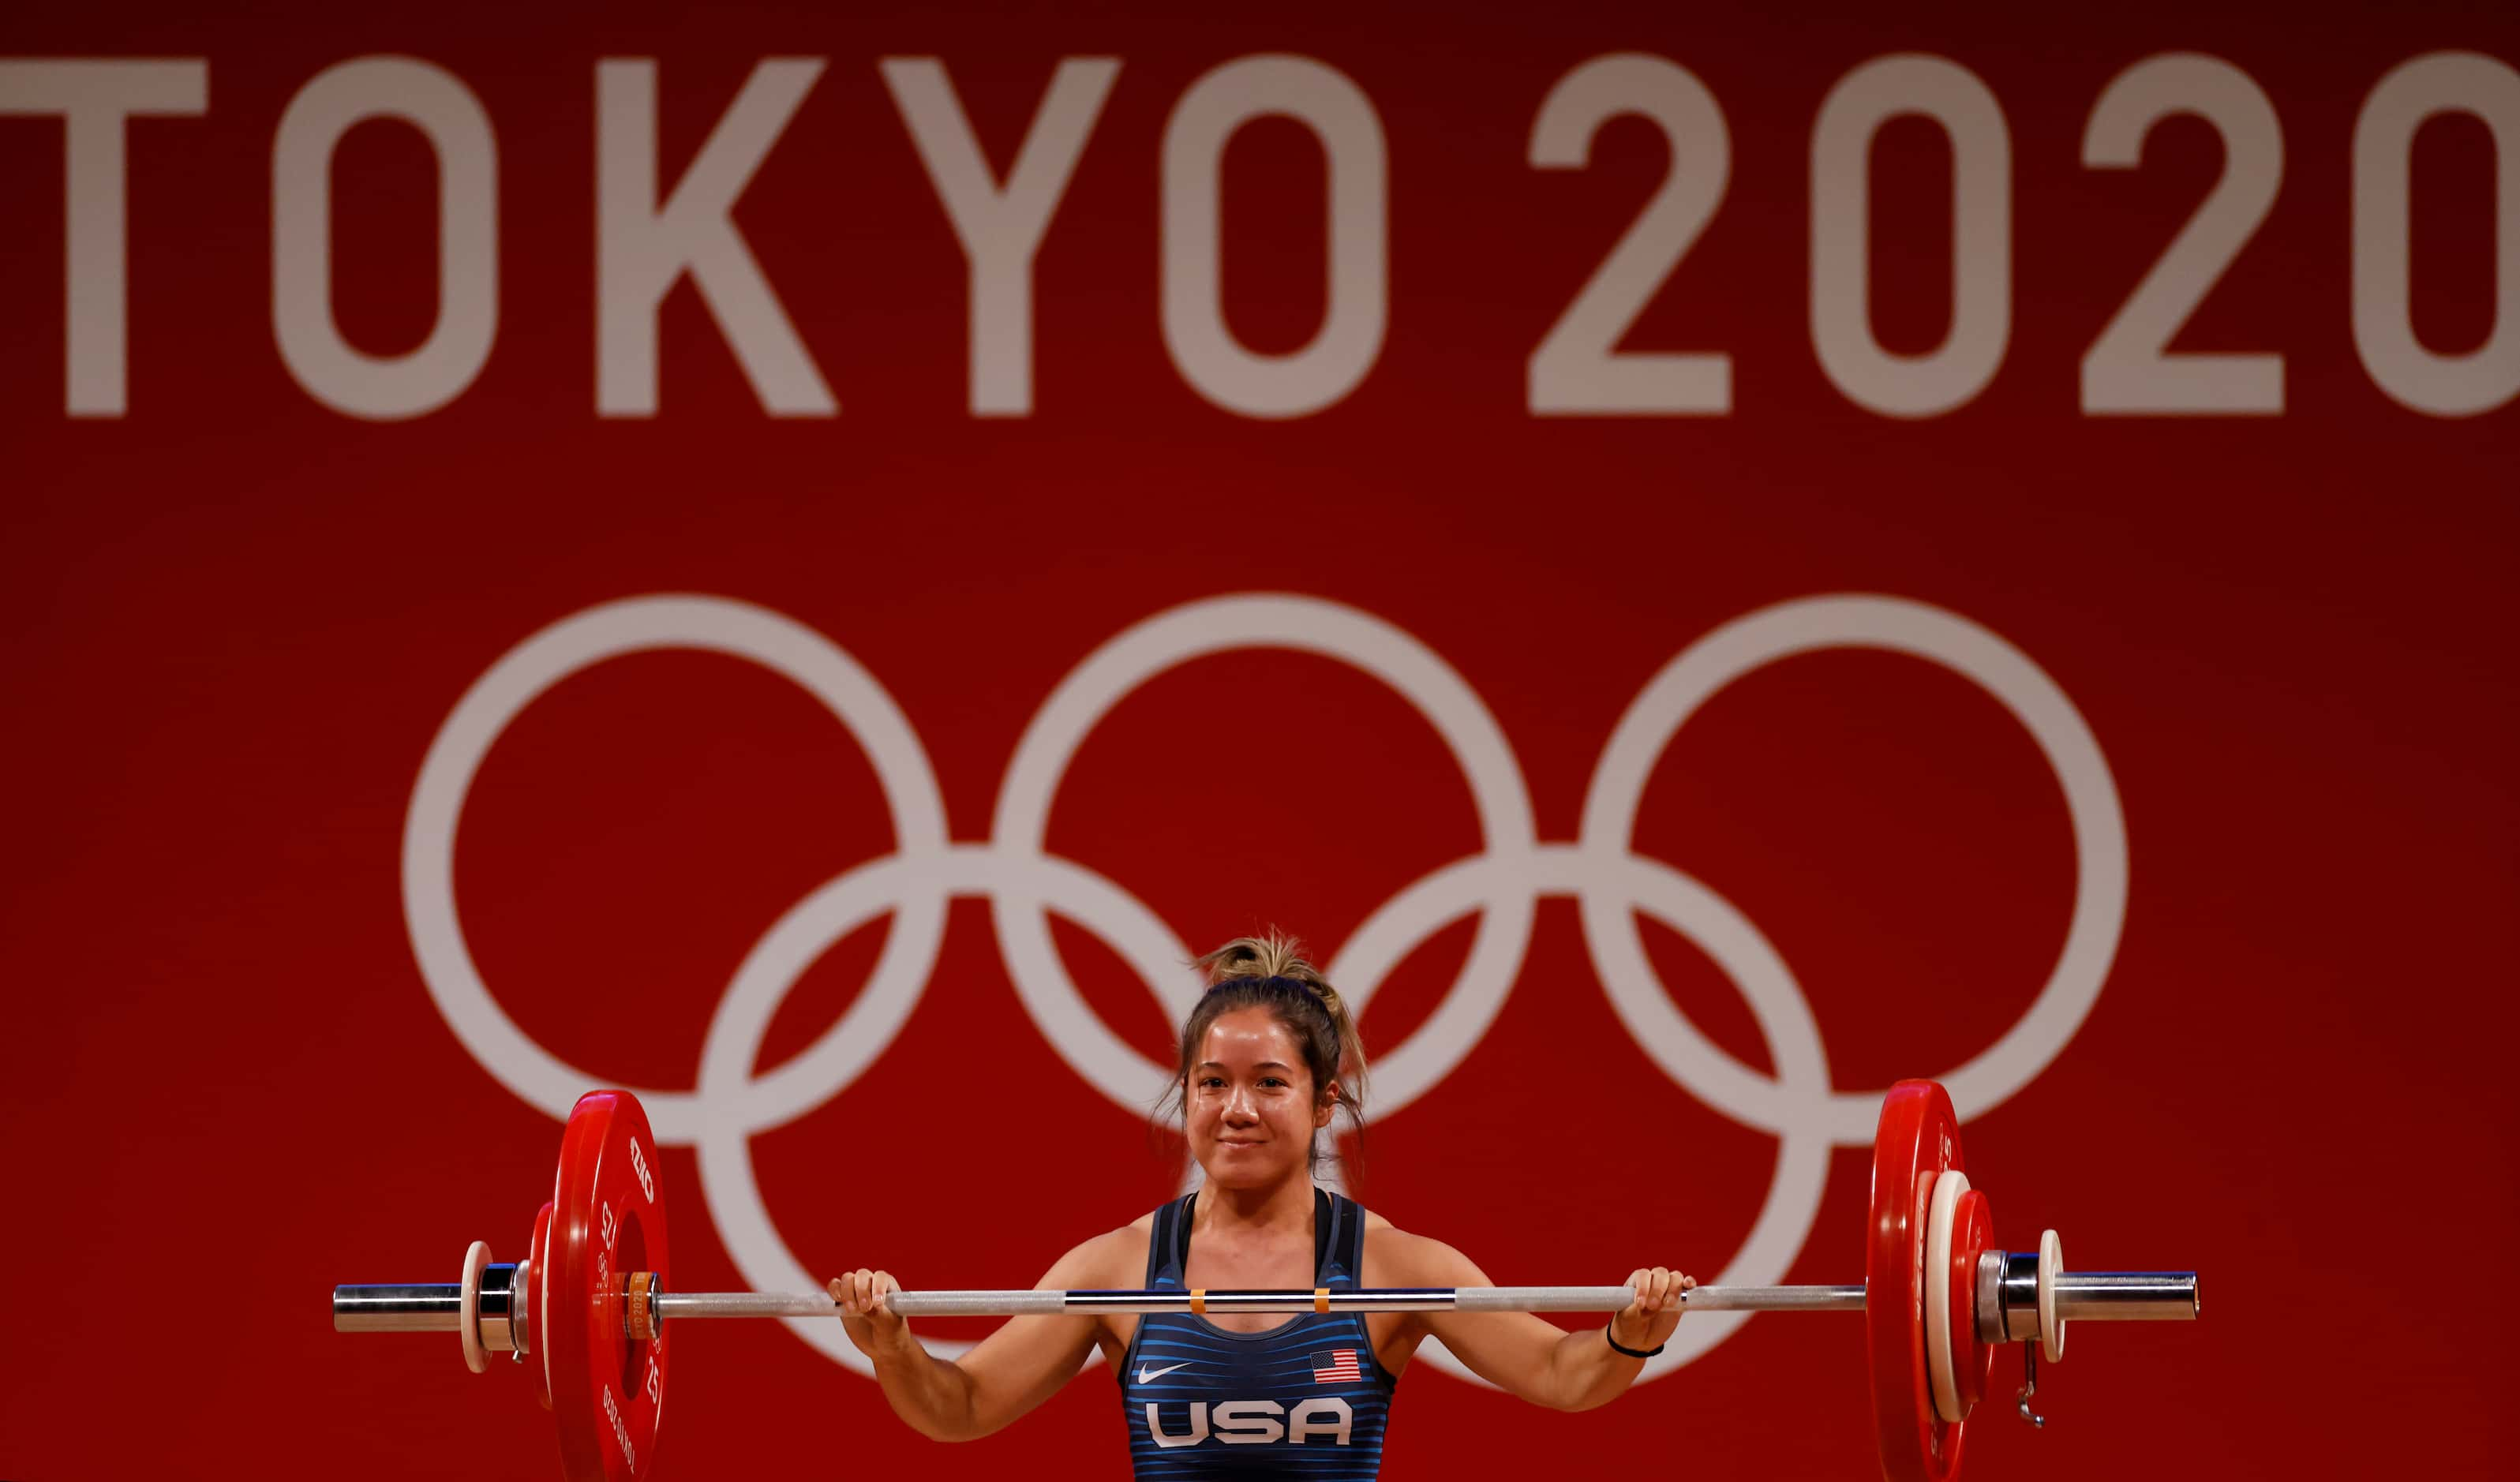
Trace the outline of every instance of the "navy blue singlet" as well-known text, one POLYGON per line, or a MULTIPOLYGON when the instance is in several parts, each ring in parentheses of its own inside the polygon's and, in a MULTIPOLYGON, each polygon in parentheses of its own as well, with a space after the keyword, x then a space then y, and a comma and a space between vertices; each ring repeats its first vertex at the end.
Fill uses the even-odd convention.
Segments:
MULTIPOLYGON (((1136 1477, 1142 1482, 1240 1478, 1372 1479, 1377 1474, 1395 1376, 1384 1370, 1373 1353, 1364 1314, 1302 1314, 1263 1332, 1232 1332, 1195 1314, 1151 1314, 1140 1316, 1120 1378, 1136 1477)), ((1355 1288, 1363 1262, 1364 1211, 1348 1198, 1316 1190, 1316 1286, 1355 1288)), ((1182 1288, 1190 1246, 1192 1194, 1155 1211, 1146 1280, 1148 1288, 1182 1288)))

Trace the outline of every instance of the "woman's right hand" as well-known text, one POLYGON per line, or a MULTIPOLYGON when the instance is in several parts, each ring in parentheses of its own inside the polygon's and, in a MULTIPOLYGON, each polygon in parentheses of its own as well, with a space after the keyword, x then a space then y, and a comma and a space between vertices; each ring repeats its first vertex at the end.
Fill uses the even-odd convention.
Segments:
POLYGON ((900 1289, 898 1281, 887 1272, 859 1269, 828 1282, 828 1290, 839 1307, 843 1328, 854 1345, 871 1359, 897 1353, 909 1339, 904 1320, 891 1312, 881 1299, 885 1294, 900 1289))

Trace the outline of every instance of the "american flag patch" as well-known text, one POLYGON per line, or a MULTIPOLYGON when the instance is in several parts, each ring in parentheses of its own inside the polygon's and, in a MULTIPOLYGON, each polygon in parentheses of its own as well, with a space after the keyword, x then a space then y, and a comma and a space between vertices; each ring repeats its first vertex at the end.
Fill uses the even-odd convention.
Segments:
POLYGON ((1359 1351, 1351 1348, 1313 1352, 1309 1356, 1315 1383, 1361 1382, 1359 1351))

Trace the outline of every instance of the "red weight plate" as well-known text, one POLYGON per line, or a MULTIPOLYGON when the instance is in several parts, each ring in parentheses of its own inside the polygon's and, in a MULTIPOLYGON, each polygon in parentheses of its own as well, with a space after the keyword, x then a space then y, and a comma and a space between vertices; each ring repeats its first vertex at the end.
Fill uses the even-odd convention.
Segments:
MULTIPOLYGON (((1990 1202, 1982 1191, 1973 1188, 1960 1195, 1954 1213, 1950 1280, 1950 1325, 1954 1382, 1964 1414, 1983 1400, 1993 1362, 1995 1348, 1980 1338, 1976 1323, 1975 1296, 1979 1257, 1993 1246, 1994 1235, 1990 1202)), ((1955 1460, 1958 1448, 1955 1435, 1955 1460)))
POLYGON ((1963 1168, 1956 1114, 1946 1092, 1932 1081, 1898 1082, 1887 1095, 1876 1131, 1867 1245, 1867 1334, 1879 1457, 1887 1482, 1948 1482, 1958 1466, 1961 1426, 1940 1420, 1933 1406, 1925 1354, 1923 1262, 1932 1183, 1945 1170, 1963 1168))
POLYGON ((537 1214, 528 1248, 533 1288, 528 1295, 528 1319, 531 1365, 538 1401, 547 1412, 553 1409, 550 1375, 547 1325, 550 1266, 550 1232, 556 1204, 548 1200, 537 1214))
POLYGON ((628 1272, 646 1270, 666 1278, 666 1230, 654 1140, 641 1106, 626 1091, 596 1091, 579 1100, 564 1130, 550 1235, 550 1304, 545 1324, 550 1377, 564 1474, 572 1482, 635 1482, 651 1467, 665 1389, 668 1342, 662 1329, 653 1340, 634 1341, 625 1333, 622 1292, 628 1272))

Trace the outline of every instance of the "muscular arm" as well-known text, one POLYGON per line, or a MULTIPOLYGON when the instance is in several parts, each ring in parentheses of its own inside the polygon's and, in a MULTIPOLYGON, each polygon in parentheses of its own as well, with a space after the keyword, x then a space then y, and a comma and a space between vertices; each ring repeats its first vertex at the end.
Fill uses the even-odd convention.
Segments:
MULTIPOLYGON (((1611 1348, 1598 1325, 1566 1331, 1533 1314, 1446 1312, 1419 1314, 1427 1330, 1482 1378, 1531 1403, 1561 1411, 1583 1411, 1606 1404, 1626 1389, 1642 1370, 1642 1361, 1621 1355, 1611 1348)), ((1457 1287, 1494 1285, 1485 1273, 1459 1251, 1440 1241, 1388 1229, 1372 1232, 1379 1266, 1390 1273, 1390 1284, 1457 1287)), ((1635 1305, 1624 1315, 1642 1336, 1648 1320, 1677 1304, 1635 1305)))
MULTIPOLYGON (((969 1441, 995 1432, 1043 1403, 1080 1370, 1097 1344, 1099 1318, 1088 1316, 1022 1316, 1012 1318, 955 1362, 929 1355, 900 1320, 877 1315, 850 1319, 852 1337, 873 1361, 878 1384, 895 1414, 915 1430, 935 1440, 969 1441)), ((1061 1257, 1036 1284, 1036 1290, 1109 1286, 1110 1257, 1123 1233, 1114 1232, 1080 1244, 1061 1257)), ((850 1279, 832 1283, 839 1296, 850 1279)))

